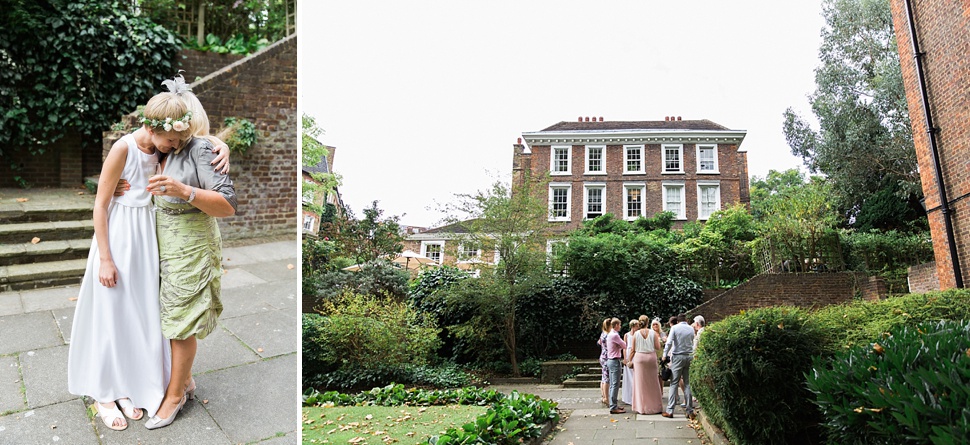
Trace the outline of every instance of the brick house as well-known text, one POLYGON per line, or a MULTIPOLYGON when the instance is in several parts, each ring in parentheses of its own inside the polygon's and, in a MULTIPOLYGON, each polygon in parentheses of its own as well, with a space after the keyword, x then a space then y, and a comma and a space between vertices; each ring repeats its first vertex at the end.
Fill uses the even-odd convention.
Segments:
POLYGON ((610 213, 619 218, 634 220, 640 216, 649 217, 662 211, 671 211, 676 215, 674 227, 681 228, 686 221, 705 220, 715 211, 738 203, 750 205, 746 152, 738 150, 747 131, 730 129, 708 120, 683 120, 679 117, 667 117, 661 121, 606 121, 602 118, 581 118, 574 122, 560 122, 540 131, 526 132, 514 147, 513 164, 513 187, 527 175, 539 179, 548 174, 549 221, 557 225, 556 231, 563 232, 578 228, 584 220, 610 213))
POLYGON ((924 281, 933 283, 941 289, 964 287, 963 281, 970 277, 970 199, 970 171, 967 161, 970 157, 970 114, 967 101, 967 87, 970 83, 970 60, 967 55, 970 44, 970 3, 936 0, 913 2, 909 0, 890 0, 904 85, 935 256, 935 277, 923 277, 924 281))
MULTIPOLYGON (((338 189, 336 188, 330 193, 321 193, 310 190, 304 190, 302 198, 302 235, 316 237, 319 232, 321 220, 325 216, 318 210, 330 208, 337 214, 341 214, 344 206, 338 189)), ((320 182, 313 178, 312 173, 332 173, 331 167, 334 159, 335 147, 325 146, 328 153, 316 166, 302 168, 302 183, 320 184, 320 182)))
POLYGON ((408 233, 403 243, 405 250, 411 250, 442 264, 454 266, 467 270, 477 270, 497 264, 499 256, 494 249, 485 249, 467 240, 468 231, 460 222, 413 233, 408 233))

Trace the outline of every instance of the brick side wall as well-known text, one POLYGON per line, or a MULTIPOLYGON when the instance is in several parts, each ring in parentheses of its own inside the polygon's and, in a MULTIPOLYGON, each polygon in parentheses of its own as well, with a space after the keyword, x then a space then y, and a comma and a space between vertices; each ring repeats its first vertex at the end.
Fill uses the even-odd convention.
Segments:
POLYGON ((183 75, 188 83, 192 83, 231 64, 246 57, 242 55, 212 53, 188 49, 183 49, 176 58, 175 64, 177 68, 184 71, 183 75))
MULTIPOLYGON (((839 273, 803 273, 761 274, 689 311, 690 316, 703 315, 708 324, 736 314, 743 310, 772 306, 794 306, 806 309, 814 309, 830 305, 851 301, 858 292, 863 294, 869 284, 868 277, 860 273, 843 272, 839 273)), ((875 295, 873 288, 869 295, 875 295)))
POLYGON ((938 290, 940 289, 940 283, 937 274, 937 267, 934 261, 919 265, 908 267, 908 284, 910 293, 923 293, 938 290))
MULTIPOLYGON (((80 187, 83 182, 83 177, 86 173, 82 164, 86 154, 81 148, 81 135, 75 131, 69 131, 58 141, 42 148, 43 152, 38 155, 32 155, 25 149, 19 149, 15 152, 11 152, 0 159, 4 164, 0 166, 0 187, 18 187, 19 185, 14 178, 18 176, 23 178, 33 187, 80 187), (10 170, 10 164, 18 166, 18 170, 14 171, 10 170)), ((99 158, 96 165, 99 173, 101 163, 99 158)), ((96 155, 97 150, 89 150, 96 155)))
MULTIPOLYGON (((937 144, 947 199, 951 204, 956 247, 965 283, 970 281, 970 199, 970 171, 965 164, 970 152, 970 109, 966 105, 966 85, 970 85, 970 24, 970 3, 939 0, 912 1, 914 22, 920 49, 925 55, 922 59, 929 106, 934 126, 938 129, 937 144)), ((919 85, 905 0, 890 0, 905 89, 933 243, 940 289, 952 288, 956 285, 944 225, 941 204, 919 85)))

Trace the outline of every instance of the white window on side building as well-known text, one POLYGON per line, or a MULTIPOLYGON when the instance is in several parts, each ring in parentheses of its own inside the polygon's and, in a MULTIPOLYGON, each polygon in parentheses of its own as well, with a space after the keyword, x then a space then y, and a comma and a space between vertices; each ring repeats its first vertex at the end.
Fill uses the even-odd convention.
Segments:
POLYGON ((686 220, 686 210, 684 202, 685 198, 685 187, 683 183, 662 183, 663 195, 663 210, 674 213, 675 219, 686 220))
POLYGON ((585 175, 605 175, 606 173, 605 167, 606 159, 606 153, 605 146, 586 146, 586 162, 585 175))
POLYGON ((433 260, 439 264, 441 264, 443 260, 444 245, 444 241, 422 241, 421 248, 421 254, 426 257, 433 260))
POLYGON ((571 146, 551 146, 551 156, 550 175, 571 175, 571 146))
POLYGON ((720 196, 720 187, 719 183, 709 183, 699 182, 697 187, 698 189, 698 220, 708 220, 711 214, 721 209, 720 196))
POLYGON ((570 221, 571 205, 571 184, 567 183, 551 183, 549 186, 549 221, 570 221))
POLYGON ((663 158, 662 162, 663 168, 663 173, 684 173, 683 166, 683 145, 679 144, 666 144, 662 146, 662 152, 663 158))
POLYGON ((314 226, 316 221, 315 217, 311 215, 304 215, 303 228, 304 231, 308 231, 311 232, 314 230, 314 226))
POLYGON ((697 172, 704 174, 715 174, 719 173, 718 163, 717 148, 717 144, 704 145, 706 144, 697 144, 697 172))
POLYGON ((592 219, 601 216, 605 213, 605 189, 606 185, 603 183, 596 183, 594 184, 584 184, 584 219, 592 219))

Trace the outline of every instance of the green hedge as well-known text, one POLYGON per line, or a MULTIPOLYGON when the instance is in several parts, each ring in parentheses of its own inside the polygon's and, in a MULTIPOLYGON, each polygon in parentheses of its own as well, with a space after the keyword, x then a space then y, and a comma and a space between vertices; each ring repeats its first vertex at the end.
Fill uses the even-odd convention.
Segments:
MULTIPOLYGON (((862 301, 826 307, 812 313, 786 308, 759 309, 728 318, 707 328, 699 346, 691 371, 692 387, 706 414, 737 445, 748 443, 822 443, 825 431, 820 425, 838 421, 825 416, 815 402, 816 396, 808 390, 807 376, 816 368, 823 369, 825 363, 838 361, 837 355, 881 339, 889 332, 912 329, 927 322, 970 320, 970 290, 958 290, 907 295, 874 302, 862 301)), ((843 408, 853 410, 860 407, 843 399, 843 408)), ((940 361, 928 351, 924 354, 925 360, 940 361)))
POLYGON ((479 443, 502 445, 513 445, 539 436, 544 425, 558 422, 559 416, 556 403, 530 394, 521 394, 515 391, 505 395, 496 391, 471 387, 444 391, 433 390, 405 389, 402 384, 393 384, 352 395, 333 391, 324 393, 308 390, 304 395, 304 406, 314 406, 330 404, 343 406, 354 405, 379 405, 383 406, 414 405, 419 406, 461 404, 482 406, 490 404, 490 408, 473 422, 464 425, 460 428, 449 428, 443 435, 431 437, 427 443, 434 445, 466 444, 479 443))
POLYGON ((832 360, 821 358, 816 360, 813 372, 808 375, 808 384, 825 416, 829 444, 932 444, 939 445, 965 443, 970 439, 970 321, 923 323, 917 327, 903 326, 870 345, 856 347, 840 353, 832 360))
POLYGON ((734 445, 776 443, 796 444, 813 443, 806 438, 819 436, 820 413, 812 403, 812 395, 805 386, 802 376, 812 365, 812 359, 820 354, 824 333, 804 310, 788 307, 754 309, 711 325, 705 329, 691 368, 692 389, 710 420, 720 426, 734 445))

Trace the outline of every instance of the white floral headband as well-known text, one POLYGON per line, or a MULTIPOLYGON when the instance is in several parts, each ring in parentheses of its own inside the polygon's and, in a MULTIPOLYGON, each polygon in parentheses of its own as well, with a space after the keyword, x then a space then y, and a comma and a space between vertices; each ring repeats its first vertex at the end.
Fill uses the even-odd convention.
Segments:
MULTIPOLYGON (((168 117, 163 120, 155 119, 150 119, 143 116, 140 121, 144 124, 154 128, 161 128, 165 131, 175 131, 179 132, 187 130, 193 113, 189 110, 182 118, 174 119, 168 117)), ((191 91, 191 89, 186 83, 180 69, 179 72, 173 79, 163 81, 161 84, 168 88, 169 92, 182 96, 182 93, 191 91)))

